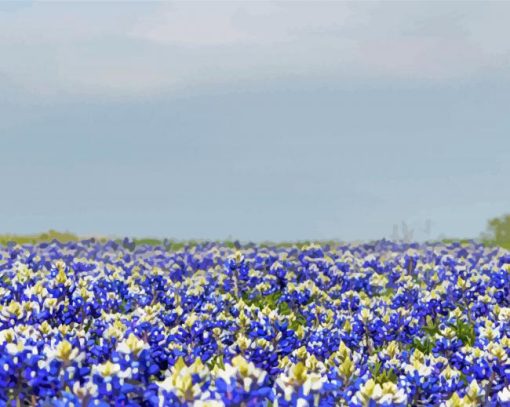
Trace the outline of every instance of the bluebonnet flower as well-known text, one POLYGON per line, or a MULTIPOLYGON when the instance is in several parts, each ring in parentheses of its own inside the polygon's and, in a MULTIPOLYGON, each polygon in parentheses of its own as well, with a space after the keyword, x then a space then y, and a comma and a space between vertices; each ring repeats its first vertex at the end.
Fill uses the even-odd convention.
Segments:
POLYGON ((268 247, 202 243, 171 251, 168 245, 148 246, 126 239, 123 243, 91 241, 0 247, 0 385, 5 390, 0 396, 0 404, 14 401, 39 405, 190 405, 201 406, 248 405, 309 406, 366 405, 510 405, 510 256, 507 251, 490 249, 475 243, 418 245, 382 241, 369 244, 268 247))

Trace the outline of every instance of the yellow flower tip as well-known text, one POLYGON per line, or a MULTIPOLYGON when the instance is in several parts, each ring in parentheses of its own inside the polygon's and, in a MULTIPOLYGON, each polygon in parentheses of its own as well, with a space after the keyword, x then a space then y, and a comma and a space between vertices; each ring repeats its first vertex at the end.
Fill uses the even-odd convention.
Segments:
POLYGON ((346 320, 343 325, 343 330, 348 333, 350 333, 352 330, 352 326, 349 320, 346 320))
POLYGON ((194 362, 190 365, 190 369, 193 373, 197 373, 198 374, 202 372, 206 369, 206 367, 203 363, 200 357, 199 357, 194 360, 194 362))
POLYGON ((295 365, 294 365, 291 371, 292 377, 297 383, 301 384, 305 382, 307 378, 307 370, 303 362, 299 362, 295 365))
POLYGON ((120 371, 120 365, 112 363, 111 361, 107 361, 107 362, 99 366, 98 370, 100 374, 104 377, 114 376, 116 374, 120 371))
POLYGON ((296 357, 301 360, 303 360, 307 358, 308 354, 308 352, 305 346, 302 346, 296 350, 296 357))
POLYGON ((232 365, 236 368, 237 368, 242 377, 245 377, 249 375, 250 367, 249 369, 249 364, 244 358, 242 355, 238 355, 232 359, 232 365))
POLYGON ((146 346, 145 342, 132 333, 131 333, 125 341, 120 346, 121 349, 135 355, 138 355, 146 346))
POLYGON ((183 356, 179 357, 175 364, 173 368, 174 371, 179 372, 183 369, 187 367, 186 363, 185 362, 183 356))
POLYGON ((55 281, 60 284, 65 284, 67 280, 67 277, 64 270, 62 269, 60 269, 56 277, 55 276, 55 281))
POLYGON ((463 405, 463 401, 461 397, 455 392, 446 403, 446 406, 449 407, 462 407, 463 405))
POLYGON ((56 356, 59 360, 64 361, 70 361, 72 358, 78 352, 73 352, 73 348, 71 344, 67 340, 63 340, 57 345, 56 352, 56 356))

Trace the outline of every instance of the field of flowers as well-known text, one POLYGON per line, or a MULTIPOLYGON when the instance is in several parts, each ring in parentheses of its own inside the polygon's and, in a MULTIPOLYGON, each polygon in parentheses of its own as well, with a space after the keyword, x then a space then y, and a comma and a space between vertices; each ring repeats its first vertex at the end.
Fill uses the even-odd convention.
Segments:
POLYGON ((0 405, 87 405, 291 406, 445 405, 449 406, 510 405, 510 251, 473 244, 407 244, 382 241, 369 244, 329 246, 279 247, 248 245, 235 248, 211 242, 173 250, 161 246, 88 240, 80 242, 31 244, 0 246, 0 405))

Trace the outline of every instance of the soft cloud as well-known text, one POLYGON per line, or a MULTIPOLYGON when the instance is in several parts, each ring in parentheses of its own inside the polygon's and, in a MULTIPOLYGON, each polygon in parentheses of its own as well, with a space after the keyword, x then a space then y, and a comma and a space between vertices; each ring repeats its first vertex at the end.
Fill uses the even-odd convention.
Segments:
POLYGON ((214 84, 234 84, 240 81, 261 81, 288 78, 329 81, 370 80, 400 80, 422 82, 464 81, 495 75, 507 81, 506 67, 509 61, 510 45, 506 40, 510 32, 505 18, 510 10, 510 3, 391 3, 311 2, 307 3, 233 2, 177 2, 173 3, 73 4, 34 4, 0 13, 0 71, 10 82, 46 95, 76 94, 91 94, 124 96, 175 90, 214 84))
POLYGON ((136 37, 160 43, 188 47, 197 47, 242 45, 264 45, 268 46, 297 41, 308 35, 319 36, 325 32, 339 26, 351 25, 350 19, 354 20, 359 16, 353 11, 354 5, 349 3, 295 3, 289 4, 281 3, 255 2, 199 2, 164 4, 152 18, 140 22, 131 33, 136 37))

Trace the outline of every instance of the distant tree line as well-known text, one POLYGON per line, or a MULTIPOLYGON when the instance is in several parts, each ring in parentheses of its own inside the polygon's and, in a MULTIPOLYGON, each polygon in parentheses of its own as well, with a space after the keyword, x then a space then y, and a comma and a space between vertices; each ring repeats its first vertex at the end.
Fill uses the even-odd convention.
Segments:
POLYGON ((510 249, 510 214, 506 214, 499 217, 495 218, 489 220, 487 224, 487 230, 481 235, 481 240, 488 244, 501 246, 505 248, 510 249))
MULTIPOLYGON (((499 246, 510 250, 510 214, 506 214, 499 217, 490 219, 487 223, 486 231, 481 234, 479 240, 486 244, 499 246)), ((27 244, 32 244, 57 240, 62 242, 77 241, 84 238, 72 233, 51 230, 45 233, 28 235, 0 234, 0 245, 6 245, 10 243, 27 244)), ((183 241, 163 239, 142 239, 130 239, 131 244, 140 244, 159 245, 176 250, 185 246, 193 246, 199 244, 201 241, 183 241)), ((401 226, 397 225, 393 226, 392 240, 409 242, 413 240, 414 234, 414 230, 403 221, 401 226)), ((306 244, 311 242, 305 241, 299 242, 286 242, 274 243, 266 242, 259 245, 266 246, 276 245, 279 246, 290 246, 294 244, 306 244)), ((428 219, 423 230, 428 240, 431 233, 431 228, 432 222, 428 219)), ((223 243, 231 247, 237 247, 239 242, 228 240, 223 243)), ((448 239, 439 237, 440 241, 457 241, 466 239, 448 239)), ((102 237, 95 237, 96 240, 106 242, 110 238, 102 237)), ((322 241, 321 244, 335 244, 335 241, 322 241)), ((121 239, 112 238, 120 244, 125 242, 121 239)))

